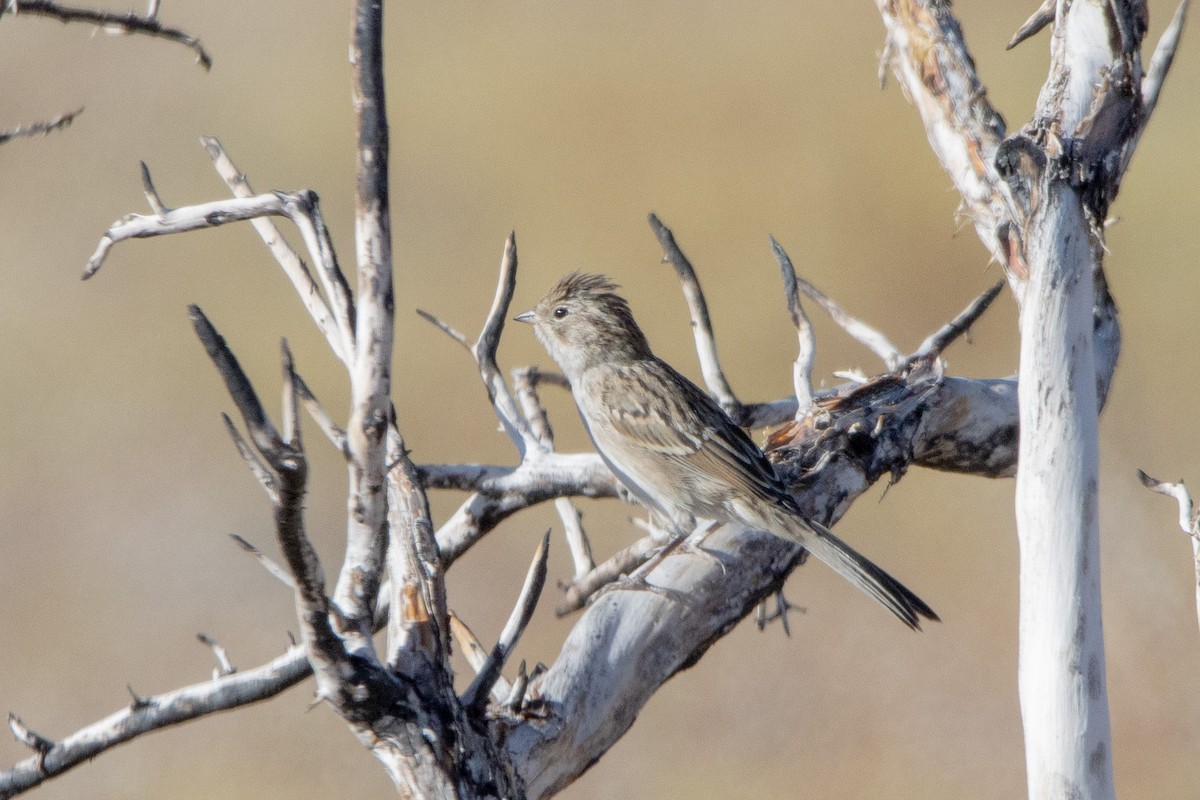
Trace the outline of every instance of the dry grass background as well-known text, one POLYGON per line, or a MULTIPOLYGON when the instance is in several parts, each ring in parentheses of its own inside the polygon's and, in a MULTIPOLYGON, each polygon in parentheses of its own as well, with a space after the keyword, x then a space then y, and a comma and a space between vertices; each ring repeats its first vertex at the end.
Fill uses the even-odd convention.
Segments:
MULTIPOLYGON (((271 547, 270 511, 223 436, 217 413, 231 407, 185 320, 184 304, 197 301, 224 332, 267 397, 278 388, 277 339, 288 336, 307 379, 339 414, 346 404, 342 376, 249 226, 121 245, 93 282, 77 279, 102 230, 123 213, 144 210, 136 161, 146 160, 168 205, 225 196, 196 138, 218 135, 258 189, 313 187, 321 196, 345 265, 352 264, 352 131, 347 54, 349 3, 166 3, 166 18, 200 36, 216 59, 210 75, 193 66, 188 50, 147 39, 116 39, 38 19, 0 19, 0 127, 88 106, 69 131, 0 147, 0 708, 57 738, 127 702, 126 683, 145 695, 206 678, 212 663, 194 633, 216 635, 244 668, 278 654, 294 621, 289 594, 229 544, 230 531, 271 547)), ((707 288, 727 372, 745 400, 786 394, 794 345, 766 236, 774 233, 813 282, 909 348, 1000 275, 970 231, 955 228, 956 196, 928 150, 916 116, 894 86, 881 93, 874 78, 883 31, 871 4, 672 2, 581 3, 397 3, 387 9, 398 322, 396 393, 403 426, 418 460, 513 460, 466 356, 412 312, 421 306, 472 332, 485 314, 505 233, 517 229, 522 270, 516 303, 524 308, 568 268, 608 271, 623 285, 658 351, 694 377, 697 373, 682 298, 643 219, 653 209, 673 228, 707 288)), ((793 638, 745 624, 662 690, 629 734, 565 796, 573 798, 1016 798, 1025 789, 1015 673, 1016 562, 1011 483, 916 472, 888 491, 862 497, 838 531, 906 580, 946 621, 914 636, 819 566, 800 570, 787 589, 809 612, 793 620, 793 638)), ((1194 680, 1200 661, 1189 552, 1168 502, 1138 487, 1133 470, 1197 480, 1196 245, 1200 58, 1189 31, 1158 113, 1127 177, 1110 234, 1109 278, 1123 313, 1125 351, 1102 427, 1105 600, 1117 785, 1124 799, 1199 796, 1200 704, 1194 680)), ((311 694, 303 687, 267 703, 141 739, 37 790, 38 798, 390 796, 386 777, 326 707, 306 710, 311 694)), ((991 95, 1013 127, 1027 118, 1046 68, 1046 37, 1006 54, 1002 46, 1033 6, 964 0, 956 5, 991 95)), ((488 640, 498 632, 548 512, 514 518, 451 572, 451 604, 488 640)), ((956 374, 1005 375, 1016 370, 1015 306, 1006 296, 948 357, 956 374)), ((311 531, 330 565, 340 559, 345 473, 312 435, 316 464, 308 506, 311 531)), ((818 372, 879 365, 824 320, 818 320, 818 372)), ((582 504, 601 554, 634 536, 628 510, 609 502, 582 504)), ((555 620, 545 600, 519 657, 551 661, 569 623, 555 620)), ((548 361, 526 330, 508 331, 500 354, 506 365, 548 361)), ((566 397, 550 402, 564 447, 586 446, 566 397)), ((563 547, 556 541, 552 575, 569 575, 563 547)), ((436 496, 435 513, 443 520, 458 498, 436 496)), ((6 740, 0 763, 27 755, 6 740)), ((1172 9, 1153 4, 1155 33, 1172 9)))

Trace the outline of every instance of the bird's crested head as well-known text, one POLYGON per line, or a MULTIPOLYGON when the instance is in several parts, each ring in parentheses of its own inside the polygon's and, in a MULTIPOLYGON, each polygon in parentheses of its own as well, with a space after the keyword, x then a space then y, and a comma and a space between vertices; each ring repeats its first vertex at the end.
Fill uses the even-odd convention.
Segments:
POLYGON ((643 358, 650 354, 648 342, 634 319, 627 301, 617 293, 617 286, 607 275, 573 272, 562 278, 532 310, 519 315, 516 319, 533 325, 537 336, 569 378, 598 363, 643 358))

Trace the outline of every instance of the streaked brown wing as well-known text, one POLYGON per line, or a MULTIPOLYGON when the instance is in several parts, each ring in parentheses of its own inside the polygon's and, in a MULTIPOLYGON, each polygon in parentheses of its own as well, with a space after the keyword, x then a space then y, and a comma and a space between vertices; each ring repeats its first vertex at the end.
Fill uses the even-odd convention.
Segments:
POLYGON ((715 402, 701 389, 660 359, 639 362, 607 376, 601 389, 601 398, 612 429, 638 446, 675 462, 696 473, 723 481, 736 491, 766 499, 778 500, 783 489, 770 463, 744 432, 731 421, 715 402), (625 387, 638 386, 636 393, 625 387))

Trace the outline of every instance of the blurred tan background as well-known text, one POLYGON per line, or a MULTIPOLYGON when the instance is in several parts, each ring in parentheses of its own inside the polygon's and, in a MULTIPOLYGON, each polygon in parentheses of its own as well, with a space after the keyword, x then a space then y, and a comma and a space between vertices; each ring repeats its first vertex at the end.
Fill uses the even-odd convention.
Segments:
MULTIPOLYGON (((227 442, 217 413, 232 407, 190 330, 183 308, 195 301, 211 315, 272 404, 278 388, 278 338, 289 337, 304 375, 339 417, 345 413, 344 377, 249 225, 119 245, 94 281, 77 279, 103 230, 123 213, 145 211, 136 162, 146 160, 169 206, 226 197, 197 139, 217 135, 259 191, 308 187, 319 192, 345 267, 353 265, 348 3, 167 2, 164 19, 201 37, 216 62, 207 75, 176 45, 28 18, 0 19, 0 129, 87 105, 69 131, 0 147, 0 708, 57 739, 127 703, 126 683, 143 696, 207 678, 213 661, 194 633, 216 636, 244 669, 278 655, 295 625, 290 595, 228 541, 234 531, 274 552, 268 505, 227 442)), ((659 212, 695 263, 708 293, 726 369, 743 400, 787 394, 795 344, 766 237, 776 235, 809 279, 909 349, 1001 275, 969 229, 956 229, 957 195, 929 152, 917 117, 894 85, 880 92, 875 76, 883 29, 871 4, 673 2, 584 4, 447 2, 390 4, 387 10, 398 326, 396 400, 416 460, 513 462, 467 356, 412 312, 425 307, 473 336, 487 311, 505 233, 516 228, 520 250, 519 311, 571 267, 609 272, 623 285, 660 355, 698 376, 684 303, 644 217, 659 212)), ((793 618, 793 636, 744 624, 656 696, 629 734, 564 796, 574 798, 1014 798, 1024 793, 1015 669, 1016 563, 1011 483, 914 471, 889 491, 863 496, 837 530, 928 599, 946 621, 914 636, 820 566, 799 570, 787 592, 807 613, 793 618)), ((1200 485, 1195 364, 1200 165, 1193 138, 1200 125, 1200 44, 1191 30, 1113 213, 1108 274, 1123 315, 1124 355, 1102 426, 1105 607, 1117 785, 1123 798, 1200 797, 1200 657, 1189 546, 1175 526, 1176 507, 1137 485, 1134 468, 1200 485)), ((387 778, 328 708, 308 709, 310 684, 268 702, 141 739, 36 790, 38 798, 389 797, 387 778)), ((539 533, 557 520, 541 509, 511 520, 452 570, 451 603, 487 642, 499 632, 539 533)), ((1002 46, 1035 4, 964 1, 956 5, 988 89, 1012 128, 1028 117, 1045 72, 1047 37, 1006 54, 1002 46)), ((996 377, 1016 370, 1016 317, 1007 294, 948 356, 952 373, 996 377)), ((340 562, 345 472, 315 432, 309 526, 331 570, 340 562)), ((583 502, 584 517, 602 557, 636 534, 619 504, 583 502)), ((819 374, 880 364, 817 316, 819 374)), ((553 661, 569 621, 555 621, 551 591, 518 657, 553 661)), ((525 328, 507 331, 500 356, 506 366, 548 360, 525 328)), ((567 397, 547 397, 564 449, 586 446, 567 397)), ((565 547, 555 538, 551 577, 569 577, 565 547)), ((0 736, 0 764, 26 757, 25 749, 0 736)), ((1173 9, 1152 4, 1155 37, 1173 9)), ((441 521, 460 498, 433 497, 441 521)))

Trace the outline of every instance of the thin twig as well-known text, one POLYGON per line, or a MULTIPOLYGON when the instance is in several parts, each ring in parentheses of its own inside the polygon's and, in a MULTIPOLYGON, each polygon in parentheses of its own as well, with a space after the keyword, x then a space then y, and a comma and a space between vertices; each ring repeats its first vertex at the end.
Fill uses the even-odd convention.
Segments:
POLYGON ((510 232, 505 242, 495 295, 484 325, 472 350, 489 398, 505 430, 523 458, 527 450, 535 441, 527 423, 518 411, 516 403, 497 365, 496 354, 504 324, 508 315, 515 288, 518 263, 515 232, 510 232))
POLYGON ((658 549, 658 545, 651 537, 645 536, 619 551, 596 567, 582 579, 578 579, 565 587, 565 595, 554 611, 558 617, 565 616, 583 607, 593 595, 608 585, 631 573, 650 559, 658 549))
POLYGON ((910 360, 919 358, 932 354, 940 354, 956 339, 968 331, 970 327, 986 310, 1001 292, 1005 285, 1005 281, 1000 281, 986 290, 952 320, 924 340, 914 353, 910 356, 910 360))
POLYGON ((218 663, 218 667, 214 669, 213 678, 215 680, 222 677, 233 674, 238 670, 232 663, 225 648, 214 639, 203 632, 197 634, 197 639, 202 643, 209 647, 218 663))
POLYGON ((270 466, 278 473, 290 469, 286 445, 267 416, 251 384, 234 355, 220 335, 198 306, 190 305, 189 312, 195 331, 221 376, 232 399, 239 410, 253 443, 270 466))
POLYGON ((1192 497, 1182 480, 1177 483, 1162 482, 1148 475, 1138 468, 1137 473, 1143 485, 1155 492, 1174 498, 1177 502, 1179 511, 1178 520, 1179 527, 1190 539, 1193 551, 1194 569, 1196 588, 1196 602, 1198 623, 1200 623, 1200 515, 1195 513, 1192 497))
POLYGON ((463 705, 468 711, 477 713, 481 711, 504 665, 530 620, 545 584, 550 533, 548 529, 535 553, 520 594, 513 610, 486 662, 462 698, 463 705))
POLYGON ((126 688, 131 700, 131 708, 138 710, 146 708, 152 708, 154 704, 154 699, 141 696, 133 689, 131 684, 126 684, 126 688))
POLYGON ((515 232, 510 232, 505 243, 493 302, 476 342, 472 345, 463 334, 430 312, 418 309, 417 314, 438 328, 470 352, 476 364, 488 395, 488 399, 504 430, 518 450, 520 456, 523 460, 530 449, 541 450, 549 449, 531 429, 526 416, 520 413, 516 399, 506 383, 498 365, 496 355, 504 325, 509 312, 515 288, 518 263, 515 232))
POLYGON ((346 434, 344 430, 334 422, 329 413, 325 410, 309 387, 299 374, 293 372, 292 375, 299 400, 322 431, 339 452, 348 457, 346 434))
POLYGON ((235 447, 254 476, 267 494, 273 506, 279 502, 279 491, 278 482, 272 473, 242 436, 230 417, 223 412, 221 416, 227 431, 233 441, 235 447))
POLYGON ((570 384, 566 377, 561 373, 552 371, 548 372, 537 368, 527 368, 531 380, 535 388, 544 385, 551 385, 565 390, 570 391, 570 384))
POLYGON ((8 131, 0 131, 0 145, 4 144, 13 139, 31 137, 39 135, 46 135, 54 131, 64 129, 70 125, 85 109, 81 107, 74 111, 61 114, 49 120, 36 122, 25 125, 20 125, 8 131))
POLYGON ((1178 524, 1181 530, 1194 538, 1200 536, 1197 516, 1194 512, 1193 503, 1190 493, 1181 479, 1178 483, 1161 482, 1138 468, 1137 473, 1143 485, 1155 492, 1172 497, 1177 501, 1179 508, 1178 524))
POLYGON ((677 244, 671 230, 665 226, 655 214, 651 213, 647 218, 651 227, 664 251, 663 261, 672 264, 678 276, 691 316, 693 333, 703 378, 708 389, 726 412, 736 421, 740 416, 741 403, 737 399, 720 366, 711 320, 706 301, 694 269, 677 244))
POLYGON ((1011 50, 1019 44, 1035 35, 1055 20, 1056 0, 1044 0, 1038 8, 1015 33, 1006 46, 1006 50, 1011 50))
POLYGON ((452 637, 460 652, 466 659, 477 675, 486 662, 488 656, 488 652, 471 629, 452 609, 448 614, 452 637))
POLYGON ((548 450, 553 447, 554 440, 553 431, 537 390, 538 385, 541 381, 540 372, 536 366, 514 368, 511 372, 513 391, 523 417, 526 421, 534 438, 548 450))
POLYGON ((416 312, 419 316, 432 324, 455 341, 473 355, 473 348, 466 336, 433 314, 421 309, 416 309, 416 312))
POLYGON ((302 440, 299 406, 297 401, 298 387, 298 380, 294 367, 294 360, 286 339, 281 342, 283 374, 282 388, 281 413, 283 428, 282 434, 284 442, 290 447, 297 450, 302 450, 302 440))
POLYGON ((555 508, 563 524, 565 538, 568 544, 568 548, 571 553, 576 580, 583 578, 595 567, 595 563, 588 536, 583 528, 581 520, 581 513, 570 499, 566 497, 559 497, 554 500, 555 508))
MULTIPOLYGON (((488 662, 489 652, 478 639, 470 628, 454 612, 450 612, 449 616, 452 635, 461 652, 477 675, 478 675, 488 662)), ((491 696, 494 701, 501 702, 505 699, 510 690, 508 682, 501 674, 497 679, 491 690, 491 696)))
MULTIPOLYGON (((553 449, 553 432, 537 391, 538 373, 536 367, 513 369, 513 387, 523 415, 533 436, 546 452, 553 449)), ((554 506, 563 524, 565 537, 573 560, 576 579, 583 577, 595 566, 589 541, 581 523, 581 515, 568 497, 555 498, 554 506)))
MULTIPOLYGON (((269 217, 258 217, 250 221, 289 280, 317 327, 321 331, 334 354, 348 367, 351 363, 346 344, 348 338, 343 325, 335 319, 308 267, 296 252, 287 242, 274 222, 269 217)), ((216 137, 201 137, 202 143, 213 162, 214 168, 236 198, 254 197, 254 192, 245 174, 238 169, 216 137)), ((309 253, 313 258, 320 258, 320 248, 309 253)), ((334 280, 334 285, 346 285, 343 276, 340 281, 334 280)), ((336 266, 323 268, 326 273, 331 272, 336 266)))
POLYGON ((17 741, 42 755, 51 750, 55 745, 54 741, 34 731, 24 724, 22 720, 14 714, 10 713, 8 719, 10 730, 17 741))
POLYGON ((206 70, 211 69, 212 59, 199 40, 180 29, 163 25, 151 14, 144 16, 129 12, 123 14, 83 8, 68 7, 48 0, 7 0, 2 10, 19 15, 26 14, 52 17, 65 23, 82 22, 98 26, 111 33, 130 34, 142 34, 176 42, 192 49, 196 53, 198 63, 206 70))
POLYGON ((159 194, 154 186, 148 166, 144 161, 140 161, 139 164, 144 193, 148 203, 155 214, 161 219, 165 219, 171 210, 163 203, 159 194))
POLYGON ((820 306, 849 335, 881 359, 889 371, 897 368, 906 360, 902 352, 882 333, 866 323, 852 316, 844 310, 834 301, 801 276, 796 275, 796 281, 801 292, 820 306))
POLYGON ((253 558, 270 574, 289 588, 294 589, 295 583, 290 573, 276 562, 267 556, 256 546, 237 534, 230 534, 231 538, 249 555, 253 558))
POLYGON ((511 713, 520 712, 524 702, 524 698, 529 682, 529 677, 526 671, 526 663, 523 659, 519 664, 517 670, 517 675, 502 702, 503 707, 511 713))
POLYGON ((781 269, 788 311, 798 335, 798 353, 793 369, 793 382, 797 405, 795 419, 799 420, 806 416, 814 401, 812 381, 813 362, 815 355, 815 337, 812 326, 802 306, 796 273, 792 261, 782 246, 771 236, 770 241, 772 249, 781 269))
POLYGON ((1181 0, 1169 24, 1159 39, 1142 80, 1142 127, 1144 128, 1154 111, 1167 75, 1170 69, 1180 41, 1185 22, 1190 0, 1181 0))
POLYGON ((347 280, 340 267, 330 232, 325 224, 316 194, 310 191, 296 192, 298 211, 291 218, 301 235, 317 267, 317 273, 342 340, 342 350, 347 353, 355 352, 357 334, 356 327, 357 313, 347 280))

